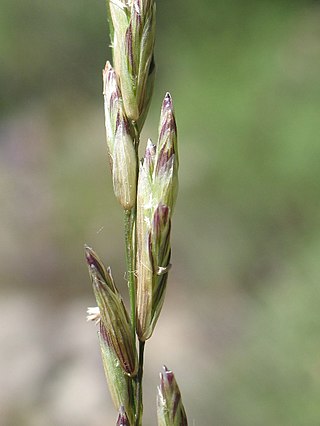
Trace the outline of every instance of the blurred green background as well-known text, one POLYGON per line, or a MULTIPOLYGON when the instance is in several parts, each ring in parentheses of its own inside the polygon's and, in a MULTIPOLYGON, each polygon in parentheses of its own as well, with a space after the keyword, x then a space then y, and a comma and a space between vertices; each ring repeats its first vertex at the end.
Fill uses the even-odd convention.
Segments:
MULTIPOLYGON (((301 0, 213 0, 159 0, 156 55, 157 71, 156 87, 143 138, 156 138, 159 112, 163 94, 169 89, 174 98, 179 134, 181 167, 179 196, 173 224, 173 264, 165 305, 155 333, 146 348, 145 391, 145 425, 155 425, 155 398, 158 374, 163 362, 176 373, 191 426, 316 426, 320 424, 320 260, 320 2, 301 0)), ((1 242, 0 299, 1 425, 10 426, 66 425, 71 426, 114 424, 116 415, 106 389, 94 326, 85 323, 85 309, 94 303, 83 255, 83 243, 89 243, 110 264, 119 287, 126 292, 122 228, 122 213, 112 193, 104 136, 101 71, 110 54, 104 1, 82 1, 0 0, 0 179, 1 193, 0 228, 1 242)))

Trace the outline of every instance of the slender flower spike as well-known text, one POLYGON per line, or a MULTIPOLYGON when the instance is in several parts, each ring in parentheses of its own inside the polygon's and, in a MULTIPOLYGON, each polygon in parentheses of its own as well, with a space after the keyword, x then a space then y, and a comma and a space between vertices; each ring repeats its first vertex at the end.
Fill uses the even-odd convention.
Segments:
POLYGON ((154 77, 154 62, 155 20, 155 4, 154 0, 132 0, 128 1, 120 0, 109 0, 109 8, 111 24, 111 32, 115 70, 119 81, 127 117, 131 120, 139 123, 141 129, 152 96, 154 77))
POLYGON ((116 426, 130 426, 130 424, 127 416, 123 406, 121 406, 119 411, 119 415, 117 421, 116 426))
POLYGON ((143 342, 151 336, 163 304, 170 262, 171 249, 170 242, 171 217, 177 195, 178 175, 177 134, 171 96, 166 94, 161 111, 158 142, 156 146, 149 140, 147 145, 144 159, 140 166, 137 197, 137 331, 139 339, 143 342))
POLYGON ((187 426, 188 424, 186 415, 184 407, 182 403, 180 391, 174 376, 173 372, 169 370, 164 366, 163 371, 160 375, 160 386, 158 387, 157 404, 157 408, 158 426, 187 426))
POLYGON ((95 296, 99 309, 101 322, 104 327, 108 337, 108 342, 115 352, 122 367, 125 373, 132 377, 136 375, 137 371, 137 354, 133 337, 131 330, 130 321, 125 307, 122 298, 115 285, 112 277, 110 268, 106 269, 94 251, 90 247, 86 246, 85 251, 86 258, 95 296))
POLYGON ((118 200, 125 210, 130 209, 135 205, 136 191, 136 165, 137 163, 131 128, 124 111, 122 98, 118 85, 115 72, 108 61, 103 71, 103 88, 104 98, 105 118, 106 136, 112 174, 114 192, 118 200))
MULTIPOLYGON (((90 247, 85 246, 85 254, 97 306, 87 309, 87 320, 94 322, 97 326, 103 365, 112 400, 118 412, 116 426, 141 426, 143 415, 143 378, 145 341, 151 337, 163 306, 170 266, 171 250, 170 237, 172 216, 178 192, 178 166, 177 130, 171 95, 167 93, 164 98, 161 109, 157 143, 148 140, 143 160, 139 163, 139 144, 142 130, 152 97, 155 73, 154 53, 156 0, 106 0, 113 60, 113 67, 108 61, 103 71, 103 87, 106 137, 114 194, 125 211, 125 241, 130 307, 130 318, 112 276, 110 268, 106 268, 97 255, 90 247), (136 346, 137 336, 139 340, 139 357, 136 346)), ((178 386, 171 371, 165 367, 160 377, 157 400, 158 426, 187 426, 187 420, 178 386)))
POLYGON ((120 364, 117 356, 111 344, 107 331, 100 321, 100 329, 98 333, 100 344, 103 365, 109 389, 115 408, 123 413, 122 419, 126 419, 127 423, 118 423, 116 424, 130 425, 128 418, 129 417, 133 423, 134 417, 132 399, 131 401, 129 386, 129 377, 124 372, 120 364))

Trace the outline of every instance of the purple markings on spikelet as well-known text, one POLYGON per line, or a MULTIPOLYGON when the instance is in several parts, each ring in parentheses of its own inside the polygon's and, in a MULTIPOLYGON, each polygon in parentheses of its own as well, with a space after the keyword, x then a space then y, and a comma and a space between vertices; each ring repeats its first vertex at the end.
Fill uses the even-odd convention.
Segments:
POLYGON ((122 126, 122 129, 123 133, 130 134, 130 127, 129 122, 126 117, 121 110, 119 110, 116 117, 115 133, 117 133, 120 127, 121 128, 122 126))
POLYGON ((140 0, 136 0, 135 2, 134 0, 134 7, 136 12, 140 17, 141 13, 141 2, 140 0))
POLYGON ((176 134, 177 132, 176 122, 174 116, 173 111, 171 110, 167 110, 164 116, 164 120, 161 127, 159 137, 160 140, 164 138, 167 132, 176 134))
POLYGON ((116 77, 115 72, 113 68, 109 62, 107 62, 106 68, 107 76, 107 80, 109 84, 115 77, 116 77))
POLYGON ((153 223, 153 228, 155 232, 155 234, 160 236, 161 235, 161 231, 166 224, 168 220, 169 216, 169 207, 165 205, 161 204, 157 207, 157 208, 154 214, 153 223))
POLYGON ((187 419, 183 405, 181 399, 181 394, 173 373, 170 369, 169 371, 164 365, 163 371, 160 375, 160 386, 159 390, 161 395, 161 400, 165 406, 165 412, 171 422, 183 426, 187 426, 187 419))
POLYGON ((148 170, 149 168, 150 172, 151 174, 153 170, 153 165, 156 152, 156 146, 152 143, 153 142, 149 139, 147 143, 144 159, 144 163, 148 170))
POLYGON ((140 0, 136 0, 133 4, 133 7, 132 20, 134 24, 134 27, 139 29, 140 30, 142 28, 141 23, 142 23, 141 8, 140 0))
POLYGON ((174 151, 173 147, 168 148, 168 147, 164 145, 160 151, 159 154, 156 167, 156 174, 160 175, 165 172, 171 169, 174 157, 173 158, 174 151))
POLYGON ((118 95, 119 96, 120 95, 117 89, 117 85, 116 76, 115 72, 109 61, 107 61, 105 66, 103 70, 104 92, 104 95, 107 95, 106 90, 114 92, 115 91, 118 95))
POLYGON ((162 105, 161 113, 163 114, 165 110, 169 110, 167 109, 173 110, 173 107, 172 98, 169 92, 167 92, 164 98, 162 105))
POLYGON ((116 118, 116 123, 115 130, 116 128, 115 132, 115 134, 122 123, 122 121, 120 117, 120 113, 118 111, 116 118))
POLYGON ((135 68, 134 58, 133 49, 133 38, 132 27, 132 23, 130 22, 129 26, 126 32, 125 39, 126 52, 128 59, 128 60, 130 67, 131 74, 135 74, 134 70, 135 68))
POLYGON ((119 410, 119 415, 117 421, 116 426, 130 426, 130 424, 128 418, 126 414, 123 406, 121 406, 119 410))
POLYGON ((92 269, 95 269, 99 275, 105 279, 106 279, 106 272, 103 266, 95 252, 89 246, 85 245, 85 255, 88 266, 92 269))
POLYGON ((107 331, 105 327, 101 321, 100 320, 99 326, 100 324, 99 330, 101 338, 102 338, 107 345, 108 347, 112 346, 112 343, 109 336, 107 331))
POLYGON ((112 92, 110 96, 110 109, 112 109, 112 108, 116 102, 119 98, 119 94, 116 92, 112 92))
POLYGON ((162 373, 166 380, 169 384, 171 386, 174 379, 174 375, 172 371, 170 370, 164 365, 163 368, 164 372, 162 373))
POLYGON ((171 157, 175 153, 176 145, 177 129, 173 109, 172 99, 169 93, 167 93, 163 101, 161 110, 161 114, 159 134, 159 143, 161 147, 159 157, 157 169, 161 169, 161 168, 171 157))
POLYGON ((125 372, 129 374, 132 372, 132 366, 128 363, 124 353, 123 350, 122 346, 117 344, 115 348, 115 343, 114 336, 110 335, 106 328, 103 324, 104 323, 100 322, 100 335, 108 346, 113 348, 116 349, 116 352, 119 359, 125 372))

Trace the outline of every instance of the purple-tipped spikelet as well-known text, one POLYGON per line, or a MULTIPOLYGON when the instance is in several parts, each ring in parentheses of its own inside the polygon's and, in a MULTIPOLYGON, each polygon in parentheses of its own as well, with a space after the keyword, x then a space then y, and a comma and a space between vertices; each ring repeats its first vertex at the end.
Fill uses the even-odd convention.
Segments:
POLYGON ((178 190, 178 170, 179 164, 177 140, 177 130, 173 107, 172 96, 167 92, 162 104, 159 128, 159 135, 157 147, 157 154, 155 160, 156 168, 154 173, 156 182, 159 179, 160 183, 164 180, 168 184, 162 183, 164 195, 163 193, 163 197, 172 210, 173 210, 176 201, 178 190))
POLYGON ((158 142, 156 146, 149 140, 147 145, 144 159, 140 166, 137 196, 137 332, 140 340, 144 341, 151 336, 163 304, 170 261, 170 226, 172 213, 177 196, 178 178, 177 134, 171 96, 166 94, 161 111, 158 142))
POLYGON ((188 424, 186 415, 184 407, 182 402, 181 395, 180 391, 174 376, 173 372, 169 370, 164 366, 163 371, 160 375, 160 385, 158 388, 157 404, 157 408, 158 426, 187 426, 188 424))
POLYGON ((130 426, 130 423, 124 408, 125 407, 121 406, 119 412, 118 418, 117 421, 116 426, 130 426))
POLYGON ((106 137, 108 149, 109 154, 111 158, 111 166, 112 164, 112 156, 114 148, 114 142, 116 130, 116 123, 118 115, 124 116, 123 105, 121 94, 118 85, 115 72, 108 60, 103 71, 103 91, 104 99, 105 119, 106 137))
POLYGON ((109 0, 109 4, 113 53, 115 70, 119 81, 126 113, 129 119, 138 123, 141 130, 152 95, 154 78, 154 61, 153 56, 155 36, 155 4, 154 0, 132 0, 127 2, 123 0, 109 0))
POLYGON ((173 106, 172 98, 170 93, 166 93, 162 104, 160 117, 159 130, 159 142, 160 146, 159 151, 161 153, 163 148, 167 153, 169 157, 175 153, 177 165, 178 164, 177 139, 177 130, 173 106))
POLYGON ((109 345, 112 346, 125 373, 132 377, 136 375, 137 369, 137 354, 135 344, 133 337, 129 318, 121 296, 115 285, 112 277, 110 268, 106 269, 95 252, 89 247, 85 245, 85 254, 96 300, 100 311, 100 319, 107 333, 109 345))
POLYGON ((170 242, 170 229, 171 227, 169 207, 163 204, 159 204, 156 209, 149 228, 147 232, 143 247, 139 247, 138 252, 139 263, 138 268, 137 303, 137 333, 141 341, 147 340, 152 334, 163 305, 170 262, 171 249, 170 242))
POLYGON ((106 136, 112 174, 114 192, 118 200, 124 209, 128 210, 134 206, 136 197, 136 184, 137 162, 131 127, 124 111, 122 99, 115 72, 108 61, 103 71, 103 88, 104 100, 105 118, 106 136))

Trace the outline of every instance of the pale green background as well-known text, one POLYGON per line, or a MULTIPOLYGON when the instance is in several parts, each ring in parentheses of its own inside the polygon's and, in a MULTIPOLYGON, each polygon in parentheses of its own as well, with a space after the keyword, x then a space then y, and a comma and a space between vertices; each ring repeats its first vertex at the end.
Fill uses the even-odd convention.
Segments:
MULTIPOLYGON (((180 191, 172 229, 173 263, 165 305, 154 335, 146 347, 145 402, 145 425, 155 425, 155 398, 158 374, 163 362, 176 372, 191 426, 318 426, 320 422, 320 187, 320 5, 319 1, 189 0, 158 0, 157 75, 155 92, 143 138, 155 138, 161 99, 168 89, 173 95, 178 123, 181 167, 180 191)), ((91 244, 112 268, 118 285, 125 294, 122 230, 122 213, 112 194, 104 139, 101 70, 110 54, 104 1, 71 0, 0 0, 0 204, 0 312, 1 426, 95 426, 115 424, 115 414, 105 386, 94 325, 85 323, 85 309, 94 303, 83 255, 83 243, 91 244)))

